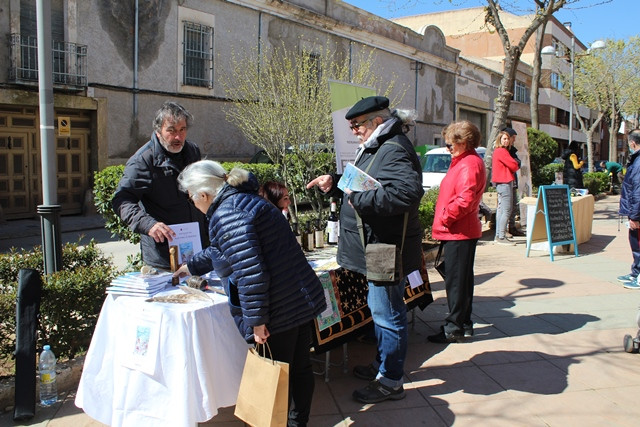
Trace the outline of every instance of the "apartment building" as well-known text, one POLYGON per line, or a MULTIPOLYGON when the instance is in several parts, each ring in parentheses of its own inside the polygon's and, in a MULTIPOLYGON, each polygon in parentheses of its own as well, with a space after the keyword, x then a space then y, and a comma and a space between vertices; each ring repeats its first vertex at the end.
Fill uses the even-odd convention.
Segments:
MULTIPOLYGON (((477 7, 443 12, 417 15, 394 19, 393 21, 419 32, 427 25, 434 25, 440 28, 445 34, 447 45, 460 50, 460 57, 479 63, 495 64, 489 67, 498 73, 502 71, 500 65, 504 59, 504 50, 498 34, 487 30, 484 23, 485 12, 483 7, 477 7)), ((551 135, 560 145, 559 151, 568 144, 569 137, 569 101, 560 91, 564 82, 559 76, 569 70, 569 63, 558 58, 543 56, 539 98, 539 115, 540 129, 551 135)), ((521 61, 513 90, 514 95, 509 112, 509 118, 530 124, 530 114, 529 109, 532 67, 535 53, 535 35, 528 40, 521 56, 521 61)), ((564 25, 552 16, 543 33, 543 46, 554 46, 561 57, 569 51, 573 34, 570 27, 564 25)), ((518 16, 502 10, 501 19, 512 41, 519 40, 533 19, 530 15, 518 16)), ((583 106, 579 106, 577 113, 588 123, 593 121, 596 113, 583 106)), ((572 140, 584 143, 586 139, 585 135, 579 131, 579 126, 574 116, 572 140)), ((588 48, 575 37, 575 53, 582 54, 588 48)), ((600 153, 601 135, 595 135, 596 152, 600 153)))

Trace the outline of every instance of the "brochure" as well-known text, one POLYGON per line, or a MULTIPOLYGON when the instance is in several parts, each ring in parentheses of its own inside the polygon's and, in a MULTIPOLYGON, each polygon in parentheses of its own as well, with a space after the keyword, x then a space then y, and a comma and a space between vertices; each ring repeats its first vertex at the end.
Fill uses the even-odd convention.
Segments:
POLYGON ((352 191, 361 191, 372 190, 376 188, 381 188, 381 184, 374 178, 351 163, 347 163, 346 167, 337 185, 343 192, 346 188, 352 191))
POLYGON ((190 260, 194 255, 202 250, 199 226, 197 222, 188 222, 190 223, 173 224, 168 226, 177 234, 169 244, 169 246, 176 246, 178 250, 178 264, 183 264, 190 260))

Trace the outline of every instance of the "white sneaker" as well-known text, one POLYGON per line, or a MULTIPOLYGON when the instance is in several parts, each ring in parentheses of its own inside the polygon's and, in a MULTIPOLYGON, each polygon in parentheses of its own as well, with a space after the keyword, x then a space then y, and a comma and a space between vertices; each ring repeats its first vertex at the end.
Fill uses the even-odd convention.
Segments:
POLYGON ((638 284, 637 280, 635 281, 631 281, 625 282, 623 283, 623 287, 627 289, 640 289, 640 284, 638 284))

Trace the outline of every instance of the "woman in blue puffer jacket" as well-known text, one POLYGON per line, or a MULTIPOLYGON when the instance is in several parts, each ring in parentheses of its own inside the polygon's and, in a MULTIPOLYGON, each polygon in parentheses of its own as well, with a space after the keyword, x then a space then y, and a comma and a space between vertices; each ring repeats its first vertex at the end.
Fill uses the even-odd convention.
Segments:
POLYGON ((203 159, 186 167, 177 179, 181 189, 185 191, 198 209, 208 216, 210 246, 196 255, 185 265, 179 268, 175 275, 202 275, 214 269, 224 282, 229 298, 231 313, 240 332, 248 343, 268 343, 274 359, 290 364, 290 395, 293 400, 289 415, 289 425, 306 425, 310 411, 314 382, 309 353, 311 342, 312 320, 324 310, 326 306, 322 285, 307 261, 287 221, 279 210, 270 202, 257 194, 258 182, 254 175, 243 169, 235 168, 228 174, 218 162, 203 159))

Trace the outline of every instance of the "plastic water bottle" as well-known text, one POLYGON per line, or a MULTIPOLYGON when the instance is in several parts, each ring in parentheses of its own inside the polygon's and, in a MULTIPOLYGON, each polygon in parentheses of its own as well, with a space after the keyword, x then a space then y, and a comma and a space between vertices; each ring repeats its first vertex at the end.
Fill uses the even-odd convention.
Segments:
POLYGON ((54 354, 51 350, 49 345, 45 345, 39 359, 40 387, 40 397, 41 405, 46 406, 50 406, 57 402, 56 364, 56 359, 54 354))

